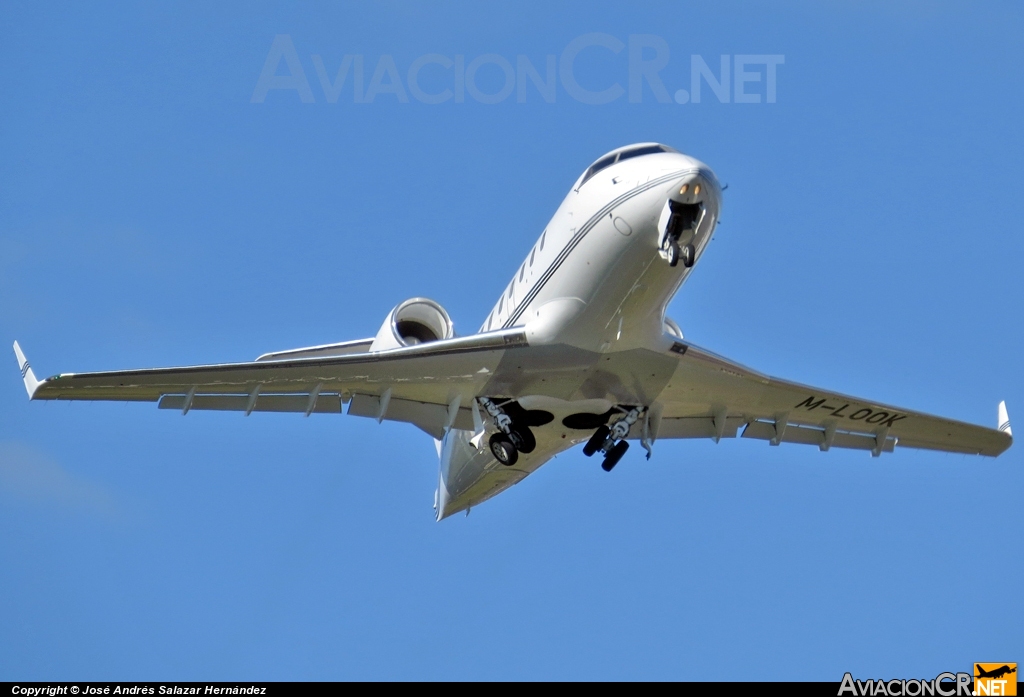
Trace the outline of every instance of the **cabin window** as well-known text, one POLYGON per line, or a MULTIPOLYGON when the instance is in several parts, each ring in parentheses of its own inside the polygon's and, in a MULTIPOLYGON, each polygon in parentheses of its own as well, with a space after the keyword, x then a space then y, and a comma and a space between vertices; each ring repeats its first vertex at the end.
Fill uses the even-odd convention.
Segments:
POLYGON ((521 267, 519 275, 519 280, 521 283, 524 279, 525 269, 526 268, 525 264, 521 267))
POLYGON ((540 241, 540 250, 543 251, 546 235, 546 229, 545 229, 542 234, 540 241))
POLYGON ((503 305, 504 297, 501 297, 499 301, 498 311, 499 315, 501 313, 503 309, 503 305))
POLYGON ((529 266, 532 267, 536 253, 536 247, 532 250, 529 261, 529 266))

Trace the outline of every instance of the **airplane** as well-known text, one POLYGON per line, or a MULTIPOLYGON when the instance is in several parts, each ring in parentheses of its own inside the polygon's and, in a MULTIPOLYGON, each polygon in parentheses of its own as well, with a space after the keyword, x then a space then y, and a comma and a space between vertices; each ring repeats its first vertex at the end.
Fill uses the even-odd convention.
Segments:
POLYGON ((976 665, 977 678, 989 678, 998 679, 1008 674, 1016 672, 1016 667, 1011 667, 1005 664, 998 668, 988 671, 981 668, 979 664, 976 665))
POLYGON ((898 447, 997 456, 1013 444, 1005 402, 1000 402, 995 430, 912 411, 767 376, 689 342, 665 309, 705 251, 720 220, 723 188, 709 166, 664 144, 640 143, 615 149, 596 160, 577 179, 476 334, 456 337, 449 313, 434 300, 416 297, 395 305, 374 337, 263 354, 251 362, 74 374, 65 372, 39 382, 16 341, 14 348, 30 399, 146 401, 183 413, 207 410, 343 414, 414 424, 434 438, 440 464, 433 508, 438 521, 477 505, 521 481, 559 453, 582 443, 585 456, 601 455, 603 470, 612 471, 633 441, 639 441, 649 458, 658 439, 737 438, 869 451, 875 458, 898 447))

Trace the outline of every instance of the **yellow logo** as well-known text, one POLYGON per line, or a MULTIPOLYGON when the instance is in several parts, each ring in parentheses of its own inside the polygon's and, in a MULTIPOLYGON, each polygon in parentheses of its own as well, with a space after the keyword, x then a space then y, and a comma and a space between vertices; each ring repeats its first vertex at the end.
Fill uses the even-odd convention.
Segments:
POLYGON ((1017 696, 1017 663, 974 663, 974 696, 1017 696))

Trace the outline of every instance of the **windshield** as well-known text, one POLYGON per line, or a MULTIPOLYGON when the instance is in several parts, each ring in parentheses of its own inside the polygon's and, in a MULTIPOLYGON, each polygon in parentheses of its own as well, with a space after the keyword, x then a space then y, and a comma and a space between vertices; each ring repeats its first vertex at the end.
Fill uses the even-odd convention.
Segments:
POLYGON ((629 149, 603 157, 592 165, 586 172, 581 182, 580 187, 584 184, 591 178, 599 172, 617 162, 636 157, 651 154, 667 152, 672 152, 671 148, 661 145, 645 145, 629 149))

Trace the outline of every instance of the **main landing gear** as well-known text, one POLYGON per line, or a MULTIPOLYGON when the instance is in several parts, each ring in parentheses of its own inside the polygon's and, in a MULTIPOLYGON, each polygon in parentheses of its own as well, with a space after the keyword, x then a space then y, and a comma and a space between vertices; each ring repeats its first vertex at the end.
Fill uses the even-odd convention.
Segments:
POLYGON ((635 407, 627 412, 625 416, 610 426, 604 425, 599 427, 583 448, 583 454, 589 457, 600 451, 604 453, 602 468, 609 473, 620 460, 628 449, 629 445, 625 439, 631 429, 643 412, 643 408, 635 407))
POLYGON ((482 397, 477 400, 492 419, 498 431, 489 438, 489 445, 491 452, 500 463, 506 466, 513 466, 517 461, 520 453, 530 454, 536 447, 536 440, 528 425, 515 421, 503 408, 507 403, 500 405, 490 399, 482 397))
POLYGON ((491 452, 500 463, 506 466, 512 466, 518 461, 519 451, 505 433, 494 433, 489 440, 489 445, 491 452))

